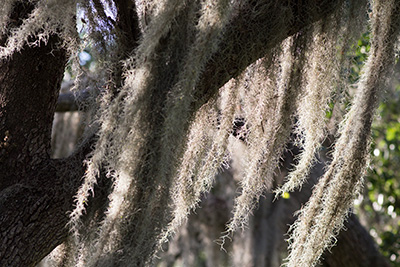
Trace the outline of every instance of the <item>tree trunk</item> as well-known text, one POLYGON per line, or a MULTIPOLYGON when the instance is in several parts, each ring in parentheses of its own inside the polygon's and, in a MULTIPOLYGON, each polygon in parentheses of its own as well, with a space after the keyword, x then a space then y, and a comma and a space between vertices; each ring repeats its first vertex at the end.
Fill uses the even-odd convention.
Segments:
MULTIPOLYGON (((27 47, 19 53, 15 53, 10 59, 0 61, 0 186, 0 266, 29 266, 34 264, 66 237, 66 231, 61 230, 66 226, 65 213, 71 206, 72 202, 71 193, 67 199, 64 192, 65 185, 64 178, 56 173, 60 162, 50 160, 50 152, 51 128, 59 90, 67 57, 65 51, 58 47, 59 39, 55 36, 51 36, 47 44, 42 43, 40 47, 27 47)), ((25 17, 32 10, 30 5, 20 4, 15 7, 13 16, 15 23, 20 23, 20 18, 25 17)), ((7 39, 3 38, 0 43, 4 44, 7 39)))

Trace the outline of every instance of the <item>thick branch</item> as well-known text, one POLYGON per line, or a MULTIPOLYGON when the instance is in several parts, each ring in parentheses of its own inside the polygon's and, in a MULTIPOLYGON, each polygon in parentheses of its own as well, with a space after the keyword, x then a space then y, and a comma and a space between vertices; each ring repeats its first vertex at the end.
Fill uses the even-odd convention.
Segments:
POLYGON ((63 74, 66 55, 63 50, 57 48, 58 38, 53 36, 49 40, 47 45, 42 44, 40 47, 28 48, 14 55, 12 59, 0 61, 0 134, 2 141, 0 149, 0 217, 0 266, 29 266, 38 261, 65 237, 68 232, 60 230, 65 226, 65 212, 72 206, 72 198, 70 194, 66 199, 64 190, 67 180, 56 175, 59 169, 54 166, 50 160, 50 143, 52 122, 60 84, 63 74))
POLYGON ((49 158, 50 152, 51 127, 58 94, 58 90, 63 74, 66 57, 65 52, 55 47, 58 41, 56 37, 51 37, 47 45, 26 49, 14 55, 11 60, 0 60, 0 136, 1 140, 0 149, 0 190, 20 181, 32 171, 44 160, 49 158))
POLYGON ((207 65, 198 85, 196 92, 196 97, 197 101, 193 106, 197 108, 207 102, 210 97, 216 94, 219 88, 230 79, 237 76, 248 66, 252 63, 268 54, 270 50, 287 37, 295 33, 300 31, 314 22, 326 18, 336 10, 343 2, 343 0, 327 0, 319 1, 313 0, 297 1, 293 1, 271 0, 273 1, 250 1, 250 4, 243 5, 234 18, 226 31, 220 44, 220 48, 207 65))

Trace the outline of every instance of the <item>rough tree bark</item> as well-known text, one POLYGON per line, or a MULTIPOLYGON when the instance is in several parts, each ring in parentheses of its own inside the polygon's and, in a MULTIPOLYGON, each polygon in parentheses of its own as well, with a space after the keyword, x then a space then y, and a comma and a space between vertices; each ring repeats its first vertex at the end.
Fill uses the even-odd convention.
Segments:
MULTIPOLYGON (((49 158, 52 121, 56 106, 57 98, 67 56, 64 50, 57 46, 58 40, 57 36, 52 36, 48 42, 38 47, 26 47, 8 59, 0 61, 0 222, 0 266, 32 266, 36 264, 54 248, 65 240, 69 231, 65 226, 68 220, 67 212, 73 208, 73 196, 79 186, 84 171, 83 160, 90 151, 93 138, 83 145, 70 157, 60 160, 49 158)), ((301 1, 265 1, 259 0, 240 7, 221 41, 221 48, 207 65, 198 85, 196 100, 191 104, 193 112, 217 92, 218 88, 231 78, 239 74, 248 65, 264 55, 276 44, 286 37, 306 27, 311 23, 327 16, 338 7, 342 0, 328 1, 305 0, 301 1), (292 15, 285 28, 274 27, 274 17, 288 13, 292 15), (254 16, 253 11, 267 5, 268 12, 254 16), (243 58, 238 57, 243 49, 252 51, 251 57, 243 58), (319 6, 319 12, 309 13, 308 5, 319 6), (236 43, 236 46, 225 45, 236 43), (282 36, 279 40, 274 36, 282 36)), ((127 40, 138 40, 134 28, 137 23, 124 16, 129 13, 120 13, 120 27, 125 27, 127 40)), ((12 21, 18 24, 32 9, 28 4, 20 4, 14 8, 12 21)), ((165 82, 158 82, 161 94, 155 94, 158 112, 154 114, 160 115, 165 98, 165 82)), ((128 52, 132 51, 137 42, 126 42, 133 47, 125 47, 128 52)), ((118 5, 123 6, 129 1, 116 1, 118 5)), ((175 77, 170 77, 168 86, 172 85, 175 77)), ((159 123, 158 119, 151 119, 152 124, 159 123)), ((163 44, 168 47, 168 39, 163 44)), ((168 73, 173 76, 177 73, 168 73)))

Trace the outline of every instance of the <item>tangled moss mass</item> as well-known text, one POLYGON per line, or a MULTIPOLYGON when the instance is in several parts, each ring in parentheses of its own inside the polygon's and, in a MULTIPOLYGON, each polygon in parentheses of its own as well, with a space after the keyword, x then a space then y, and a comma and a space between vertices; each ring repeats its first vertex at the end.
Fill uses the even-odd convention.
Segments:
MULTIPOLYGON (((76 266, 106 266, 111 262, 118 262, 118 266, 149 264, 163 243, 169 239, 197 206, 202 195, 210 190, 218 170, 229 163, 235 142, 245 142, 242 159, 244 168, 240 182, 241 189, 236 198, 233 214, 222 240, 245 226, 261 195, 268 190, 275 190, 278 197, 301 187, 306 180, 322 143, 331 129, 327 125, 327 110, 343 104, 340 95, 350 90, 354 96, 349 108, 343 116, 336 116, 340 122, 331 162, 316 186, 309 202, 300 210, 298 219, 290 231, 290 252, 285 264, 289 266, 315 266, 324 250, 331 246, 354 200, 361 190, 369 153, 371 124, 378 104, 394 62, 400 30, 400 0, 367 0, 340 1, 326 20, 310 19, 322 10, 314 1, 309 1, 303 15, 295 14, 297 6, 290 1, 276 12, 276 0, 253 7, 247 17, 262 24, 267 16, 274 27, 259 33, 242 33, 235 23, 241 19, 235 16, 253 1, 237 0, 186 0, 129 1, 129 8, 137 21, 139 40, 126 40, 116 23, 120 12, 113 0, 32 0, 33 11, 6 33, 12 9, 19 0, 5 0, 0 8, 0 35, 8 34, 7 42, 0 48, 0 58, 7 58, 27 44, 33 46, 55 34, 62 40, 61 44, 73 57, 89 44, 101 64, 97 79, 105 81, 105 89, 91 107, 95 114, 90 131, 96 132, 97 140, 93 151, 87 161, 87 170, 75 199, 75 208, 70 215, 71 237, 65 245, 64 254, 58 258, 54 255, 54 264, 76 266), (225 53, 237 50, 241 34, 271 34, 260 40, 268 40, 262 53, 254 51, 264 44, 252 44, 234 56, 242 69, 234 70, 231 78, 218 85, 219 90, 209 96, 199 93, 200 87, 211 86, 219 74, 210 74, 205 83, 204 76, 210 63, 225 53), (302 147, 302 151, 283 185, 273 189, 273 176, 292 133, 296 133, 296 144, 302 147), (367 30, 371 31, 370 50, 359 80, 353 83, 349 76, 351 63, 348 54, 356 40, 367 30), (90 194, 96 194, 94 187, 101 175, 105 175, 113 182, 105 204, 84 216, 90 194), (232 128, 240 117, 242 138, 233 137, 232 128), (86 31, 79 36, 76 26, 77 9, 86 31), (296 15, 303 22, 311 20, 298 30, 293 24, 298 22, 296 15), (229 43, 224 38, 228 35, 236 36, 229 43)), ((79 78, 75 84, 79 90, 79 78)))

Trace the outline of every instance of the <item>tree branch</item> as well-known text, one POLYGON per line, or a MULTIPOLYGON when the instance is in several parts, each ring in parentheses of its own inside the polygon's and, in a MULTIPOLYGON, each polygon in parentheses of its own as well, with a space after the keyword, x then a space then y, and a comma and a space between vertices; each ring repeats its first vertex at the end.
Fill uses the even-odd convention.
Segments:
POLYGON ((335 0, 331 1, 327 0, 319 1, 314 0, 294 1, 278 1, 252 1, 248 4, 243 6, 238 10, 231 23, 227 28, 220 43, 220 48, 206 66, 205 70, 196 89, 195 102, 192 106, 196 109, 202 105, 218 92, 218 89, 230 79, 237 76, 252 63, 268 54, 270 50, 286 38, 318 21, 327 17, 340 7, 344 0, 335 0), (285 16, 284 24, 275 24, 285 16))

